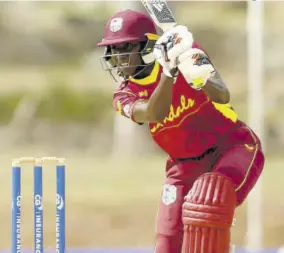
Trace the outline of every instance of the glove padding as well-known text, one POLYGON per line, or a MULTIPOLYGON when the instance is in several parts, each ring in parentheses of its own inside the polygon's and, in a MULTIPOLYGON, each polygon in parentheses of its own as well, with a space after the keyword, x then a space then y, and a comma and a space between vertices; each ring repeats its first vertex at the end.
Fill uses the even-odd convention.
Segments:
POLYGON ((201 50, 196 48, 192 48, 178 56, 178 68, 184 77, 186 81, 190 84, 193 89, 200 90, 205 85, 208 79, 209 78, 214 74, 215 70, 215 69, 211 63, 208 56, 201 50))
POLYGON ((154 47, 153 54, 155 58, 163 68, 164 74, 170 77, 175 77, 178 71, 177 65, 178 61, 178 57, 192 47, 193 42, 193 38, 192 34, 188 30, 186 26, 179 25, 169 30, 162 35, 157 41, 154 47))

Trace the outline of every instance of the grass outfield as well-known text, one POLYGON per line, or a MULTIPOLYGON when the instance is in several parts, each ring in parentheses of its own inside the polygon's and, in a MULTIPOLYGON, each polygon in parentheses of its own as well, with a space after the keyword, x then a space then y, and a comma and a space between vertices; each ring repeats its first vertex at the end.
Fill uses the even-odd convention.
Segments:
MULTIPOLYGON (((66 175, 67 214, 66 218, 67 242, 68 247, 117 247, 121 246, 148 247, 153 246, 156 213, 163 180, 164 158, 159 157, 153 158, 138 158, 131 161, 97 158, 75 154, 65 154, 68 164, 66 175)), ((284 205, 283 198, 284 187, 283 182, 283 160, 267 158, 264 176, 263 192, 264 202, 265 246, 277 246, 283 243, 284 222, 282 213, 284 205)), ((0 208, 1 212, 0 219, 1 229, 0 248, 9 248, 11 235, 11 159, 25 154, 27 156, 36 154, 43 155, 31 149, 29 150, 19 150, 7 153, 2 153, 0 157, 0 181, 1 199, 0 208)), ((47 165, 44 171, 44 233, 45 247, 54 247, 55 243, 55 168, 47 165)), ((22 210, 23 216, 22 225, 23 248, 31 248, 33 241, 33 213, 32 192, 33 184, 32 167, 24 165, 22 175, 22 193, 23 199, 22 210)), ((233 240, 239 245, 245 243, 246 216, 245 218, 245 205, 237 211, 237 224, 233 231, 233 240)))

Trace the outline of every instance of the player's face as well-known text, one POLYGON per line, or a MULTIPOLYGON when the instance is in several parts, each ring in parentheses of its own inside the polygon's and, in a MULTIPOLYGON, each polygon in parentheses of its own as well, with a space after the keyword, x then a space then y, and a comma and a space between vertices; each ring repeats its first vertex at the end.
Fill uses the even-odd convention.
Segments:
POLYGON ((116 59, 118 66, 121 72, 126 76, 131 76, 135 74, 137 66, 142 64, 142 62, 140 54, 138 53, 140 49, 140 44, 138 43, 122 43, 124 44, 120 44, 111 46, 112 55, 113 54, 117 54, 116 59))

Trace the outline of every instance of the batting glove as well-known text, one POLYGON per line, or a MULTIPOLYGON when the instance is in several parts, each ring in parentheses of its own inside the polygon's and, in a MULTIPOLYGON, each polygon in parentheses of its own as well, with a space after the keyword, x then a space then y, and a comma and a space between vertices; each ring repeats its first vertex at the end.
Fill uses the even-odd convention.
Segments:
POLYGON ((198 90, 202 89, 205 85, 207 81, 212 75, 215 71, 215 69, 211 63, 208 56, 201 50, 200 49, 192 48, 181 54, 178 58, 178 68, 186 80, 191 86, 193 88, 197 90, 198 90))
POLYGON ((188 30, 186 26, 176 26, 163 34, 157 41, 153 50, 153 54, 155 58, 163 68, 163 72, 166 76, 173 77, 177 76, 178 68, 177 69, 178 62, 178 57, 189 49, 192 48, 193 40, 192 34, 188 30))

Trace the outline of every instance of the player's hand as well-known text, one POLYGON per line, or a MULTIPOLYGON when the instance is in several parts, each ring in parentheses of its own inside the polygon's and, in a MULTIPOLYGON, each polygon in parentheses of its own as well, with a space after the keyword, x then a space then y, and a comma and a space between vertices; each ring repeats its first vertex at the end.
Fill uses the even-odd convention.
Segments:
POLYGON ((164 33, 157 41, 154 48, 153 53, 154 57, 160 64, 163 68, 164 74, 170 77, 175 77, 178 71, 177 64, 178 56, 185 52, 192 47, 193 39, 192 34, 188 30, 186 26, 181 26, 181 25, 173 28, 164 33))
POLYGON ((211 63, 208 56, 201 50, 196 48, 192 48, 183 53, 179 55, 178 60, 178 68, 186 80, 191 86, 193 88, 199 90, 205 85, 207 81, 212 75, 215 71, 215 69, 211 63))

